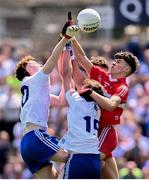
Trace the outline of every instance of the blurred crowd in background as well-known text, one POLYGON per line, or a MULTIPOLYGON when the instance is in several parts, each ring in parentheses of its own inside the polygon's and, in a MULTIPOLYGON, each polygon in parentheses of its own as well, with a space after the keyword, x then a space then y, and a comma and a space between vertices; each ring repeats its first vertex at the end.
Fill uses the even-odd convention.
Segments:
MULTIPOLYGON (((106 57, 111 64, 114 53, 120 50, 128 50, 138 57, 141 62, 141 67, 139 71, 128 79, 128 83, 130 87, 129 97, 122 116, 121 119, 121 125, 117 126, 119 142, 117 147, 114 151, 113 154, 117 162, 119 170, 120 178, 127 178, 131 179, 144 178, 149 178, 149 44, 140 45, 138 37, 133 37, 122 47, 113 47, 106 43, 101 49, 84 49, 89 57, 101 55, 106 57)), ((20 150, 20 143, 22 135, 22 130, 19 117, 21 99, 21 95, 19 89, 19 83, 14 76, 16 63, 25 55, 31 54, 27 47, 14 46, 10 41, 5 41, 0 48, 0 178, 11 178, 15 179, 26 178, 33 178, 32 174, 27 168, 22 159, 19 152, 20 150)), ((49 120, 49 133, 53 134, 60 138, 66 132, 67 126, 66 117, 67 107, 51 107, 51 110, 49 120)), ((59 95, 61 88, 61 80, 57 71, 57 67, 55 67, 51 74, 51 81, 52 85, 51 94, 59 95)), ((38 59, 44 64, 51 51, 49 48, 49 51, 43 52, 43 55, 38 59)), ((59 163, 54 164, 59 171, 63 166, 59 163)))
MULTIPOLYGON (((53 0, 0 0, 0 178, 10 179, 34 178, 22 160, 20 153, 20 143, 22 136, 22 129, 19 117, 21 101, 21 96, 19 88, 20 83, 15 77, 15 68, 16 64, 23 56, 31 54, 40 61, 43 65, 50 55, 53 47, 58 41, 58 36, 66 19, 67 12, 71 10, 75 21, 79 11, 85 8, 94 8, 101 14, 101 26, 98 31, 89 34, 81 33, 80 37, 82 46, 83 46, 88 57, 101 55, 106 57, 111 64, 115 52, 122 50, 128 50, 138 57, 141 63, 141 67, 139 71, 128 79, 130 90, 128 100, 121 118, 121 125, 117 126, 119 142, 117 147, 112 154, 116 159, 118 166, 120 178, 129 179, 149 179, 149 37, 149 0, 85 0, 61 0, 57 1, 53 0)), ((49 128, 49 133, 61 138, 67 129, 67 124, 66 117, 67 107, 50 107, 49 128)), ((57 71, 57 67, 55 67, 51 74, 51 81, 52 85, 51 94, 59 95, 61 88, 61 79, 57 71)), ((59 171, 63 165, 59 163, 53 163, 59 171)))

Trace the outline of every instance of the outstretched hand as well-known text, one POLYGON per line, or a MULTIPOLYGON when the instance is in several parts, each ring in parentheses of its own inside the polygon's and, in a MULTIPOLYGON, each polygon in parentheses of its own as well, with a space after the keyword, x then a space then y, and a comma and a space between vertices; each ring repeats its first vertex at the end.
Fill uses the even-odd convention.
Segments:
POLYGON ((77 25, 73 25, 68 27, 66 32, 65 37, 68 39, 72 38, 72 37, 77 35, 79 31, 79 27, 77 25))
POLYGON ((70 10, 67 15, 67 20, 63 27, 62 32, 61 30, 60 37, 62 38, 66 33, 68 27, 72 25, 73 20, 72 19, 72 15, 70 10))

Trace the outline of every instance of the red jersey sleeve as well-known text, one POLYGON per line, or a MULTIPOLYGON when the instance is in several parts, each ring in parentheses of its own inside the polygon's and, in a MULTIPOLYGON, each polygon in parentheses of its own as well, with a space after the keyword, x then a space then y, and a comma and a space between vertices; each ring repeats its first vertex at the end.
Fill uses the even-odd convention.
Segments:
POLYGON ((128 87, 126 85, 122 85, 115 88, 115 93, 112 95, 116 95, 120 97, 121 98, 121 102, 124 103, 125 103, 128 97, 128 87))
POLYGON ((90 73, 90 78, 98 81, 101 79, 104 79, 106 75, 105 71, 100 68, 101 67, 93 66, 90 73))

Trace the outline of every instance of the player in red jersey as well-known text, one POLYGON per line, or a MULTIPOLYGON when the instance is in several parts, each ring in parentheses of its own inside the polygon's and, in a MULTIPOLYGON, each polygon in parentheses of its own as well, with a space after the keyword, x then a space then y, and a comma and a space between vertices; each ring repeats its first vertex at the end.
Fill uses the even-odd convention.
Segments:
POLYGON ((80 45, 76 39, 73 39, 73 48, 78 61, 90 76, 91 78, 99 81, 104 87, 106 91, 106 96, 108 97, 99 96, 94 92, 92 92, 91 97, 93 97, 103 109, 102 112, 100 125, 103 126, 100 128, 99 135, 99 145, 100 151, 104 152, 103 157, 104 158, 110 157, 110 158, 106 159, 107 165, 105 174, 103 169, 103 173, 105 178, 118 178, 118 174, 116 170, 115 172, 116 165, 115 161, 111 161, 107 162, 112 158, 111 153, 115 148, 117 144, 117 135, 113 125, 120 124, 120 117, 123 111, 122 107, 118 107, 122 104, 126 102, 128 95, 128 87, 126 83, 126 77, 127 77, 136 71, 139 66, 139 62, 137 58, 132 54, 128 52, 121 52, 116 54, 115 56, 115 60, 112 65, 112 67, 110 71, 110 73, 107 73, 100 68, 93 65, 90 61, 86 56, 83 50, 80 45))
MULTIPOLYGON (((100 144, 99 149, 101 153, 100 155, 102 160, 103 160, 102 174, 103 178, 110 178, 117 179, 118 177, 118 171, 117 166, 115 160, 112 156, 112 153, 111 153, 115 148, 117 145, 117 136, 113 127, 112 126, 110 127, 104 126, 104 118, 101 113, 102 119, 100 117, 100 124, 101 128, 99 130, 99 140, 100 144), (106 153, 106 157, 105 159, 105 155, 106 153)), ((77 61, 72 61, 73 69, 73 78, 75 82, 75 84, 78 90, 82 85, 82 83, 85 78, 80 71, 77 61)), ((102 69, 107 72, 109 68, 109 66, 107 61, 104 57, 98 56, 100 57, 95 57, 91 58, 91 63, 96 66, 100 67, 102 69)), ((106 110, 102 109, 102 113, 106 112, 104 111, 106 110)))

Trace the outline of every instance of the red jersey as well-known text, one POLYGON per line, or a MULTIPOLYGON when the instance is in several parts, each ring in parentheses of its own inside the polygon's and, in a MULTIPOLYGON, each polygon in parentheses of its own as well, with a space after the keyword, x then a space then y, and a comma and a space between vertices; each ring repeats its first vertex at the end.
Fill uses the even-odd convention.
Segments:
MULTIPOLYGON (((100 68, 96 66, 93 66, 90 73, 90 78, 96 80, 101 83, 104 87, 106 92, 105 93, 104 95, 107 97, 112 97, 110 96, 116 95, 120 97, 121 99, 121 103, 125 103, 128 97, 128 86, 126 83, 126 78, 116 79, 112 79, 111 75, 100 68)), ((109 126, 113 125, 120 124, 120 117, 123 111, 123 108, 117 107, 114 111, 110 112, 105 110, 101 108, 100 126, 102 127, 109 126)))

